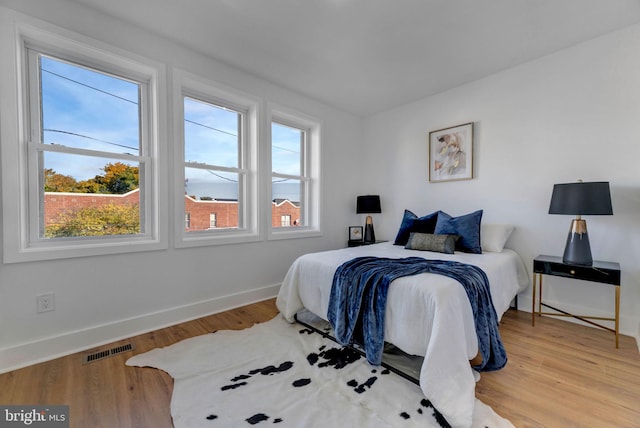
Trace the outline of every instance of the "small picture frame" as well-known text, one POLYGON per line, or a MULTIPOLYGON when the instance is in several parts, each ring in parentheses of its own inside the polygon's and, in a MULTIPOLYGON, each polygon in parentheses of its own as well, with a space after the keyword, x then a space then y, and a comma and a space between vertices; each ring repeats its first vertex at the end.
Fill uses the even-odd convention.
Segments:
POLYGON ((361 226, 350 226, 348 230, 349 230, 349 241, 358 241, 358 242, 362 241, 363 237, 363 227, 361 226))
POLYGON ((429 182, 441 182, 459 180, 468 180, 473 178, 473 122, 453 127, 433 131, 429 133, 429 182))

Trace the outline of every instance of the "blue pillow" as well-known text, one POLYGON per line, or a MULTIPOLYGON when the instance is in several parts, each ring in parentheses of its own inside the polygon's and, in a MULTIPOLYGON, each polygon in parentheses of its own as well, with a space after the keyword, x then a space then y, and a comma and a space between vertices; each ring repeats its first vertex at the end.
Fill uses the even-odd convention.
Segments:
POLYGON ((452 217, 446 213, 441 211, 438 213, 434 234, 447 234, 461 236, 456 243, 457 250, 469 253, 482 254, 480 234, 480 227, 483 210, 479 210, 472 213, 457 217, 452 217))
POLYGON ((394 245, 401 245, 403 246, 407 244, 411 232, 424 233, 433 234, 438 216, 438 211, 419 218, 412 212, 405 209, 403 219, 401 223, 400 228, 395 239, 394 245))

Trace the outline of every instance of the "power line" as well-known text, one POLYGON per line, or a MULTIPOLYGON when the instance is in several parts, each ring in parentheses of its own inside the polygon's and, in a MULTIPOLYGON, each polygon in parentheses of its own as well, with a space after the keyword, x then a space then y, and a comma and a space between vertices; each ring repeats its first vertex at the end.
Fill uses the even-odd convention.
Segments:
MULTIPOLYGON (((66 80, 88 88, 102 93, 113 97, 133 104, 138 106, 138 102, 133 101, 115 94, 98 88, 70 78, 66 76, 56 73, 46 69, 42 68, 42 71, 66 80)), ((184 118, 185 122, 187 122, 222 133, 232 136, 237 137, 237 134, 232 133, 218 128, 213 127, 191 120, 184 118)))
POLYGON ((42 68, 42 71, 72 82, 77 84, 94 90, 102 93, 122 100, 133 104, 138 106, 138 102, 134 101, 128 99, 112 93, 103 90, 89 85, 72 79, 68 77, 59 74, 46 69, 42 68))
POLYGON ((56 130, 47 128, 42 131, 48 132, 52 132, 66 134, 75 136, 83 138, 100 142, 111 145, 134 150, 139 150, 139 148, 135 147, 128 146, 103 140, 96 138, 80 134, 68 131, 56 130))
POLYGON ((231 182, 238 183, 238 180, 234 180, 223 176, 214 172, 211 170, 206 170, 206 171, 215 176, 224 180, 230 181, 231 182))
POLYGON ((196 122, 192 120, 188 119, 185 118, 184 121, 190 123, 206 128, 222 133, 232 136, 237 137, 237 134, 236 134, 226 131, 200 123, 196 122))
MULTIPOLYGON (((43 68, 41 68, 42 71, 63 79, 102 93, 138 106, 138 102, 134 101, 128 99, 107 91, 98 88, 78 81, 43 68)), ((55 130, 49 129, 45 129, 45 131, 64 133, 98 141, 108 144, 137 150, 139 149, 110 142, 87 136, 66 131, 55 130)), ((232 133, 218 128, 207 125, 185 118, 184 121, 199 126, 232 136, 237 137, 237 134, 232 133)), ((271 146, 275 148, 293 153, 300 153, 298 151, 279 146, 273 145, 271 146)))
POLYGON ((275 145, 272 144, 272 147, 275 148, 285 151, 286 151, 297 154, 301 153, 298 151, 275 145))
MULTIPOLYGON (((71 82, 85 87, 116 98, 133 104, 138 106, 138 103, 110 92, 101 89, 73 79, 68 77, 43 68, 41 68, 42 71, 71 82)), ((203 127, 219 132, 227 134, 235 137, 238 135, 229 132, 193 121, 185 118, 185 122, 187 122, 203 127)), ((61 131, 51 130, 49 131, 56 132, 61 132, 79 136, 105 142, 105 143, 114 144, 109 142, 69 132, 61 131)))

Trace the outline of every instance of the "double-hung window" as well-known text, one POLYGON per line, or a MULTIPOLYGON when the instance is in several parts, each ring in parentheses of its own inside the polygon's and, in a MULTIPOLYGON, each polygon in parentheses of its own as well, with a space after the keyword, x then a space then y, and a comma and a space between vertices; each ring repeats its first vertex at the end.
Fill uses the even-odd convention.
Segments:
POLYGON ((180 164, 176 164, 177 176, 176 193, 179 197, 177 203, 177 212, 189 212, 191 216, 191 228, 176 230, 176 246, 209 245, 219 243, 240 242, 258 239, 256 205, 257 172, 257 110, 258 102, 229 89, 222 89, 216 84, 177 70, 175 87, 177 141, 181 142, 175 157, 180 164))
POLYGON ((153 67, 73 41, 56 37, 53 44, 35 30, 34 34, 22 34, 18 53, 20 73, 16 77, 22 90, 21 135, 16 152, 19 162, 10 168, 19 178, 13 190, 20 196, 11 202, 21 209, 4 211, 11 218, 17 217, 19 226, 15 234, 11 233, 5 247, 5 260, 16 261, 55 258, 159 248, 156 189, 155 181, 157 140, 154 100, 156 96, 157 72, 153 67))
POLYGON ((271 219, 270 238, 274 239, 319 234, 320 230, 319 218, 320 200, 320 124, 315 120, 281 109, 273 109, 271 123, 271 219))
POLYGON ((306 174, 306 157, 307 143, 309 131, 306 129, 273 121, 271 127, 272 194, 273 202, 272 226, 276 227, 305 226, 306 222, 304 201, 308 192, 309 178, 306 174), (280 207, 289 207, 290 213, 282 213, 280 207), (289 203, 284 205, 284 201, 289 203), (294 218, 293 223, 290 218, 294 218))
POLYGON ((31 231, 31 241, 71 237, 111 237, 115 235, 144 235, 146 228, 144 220, 145 203, 144 184, 140 186, 140 170, 147 169, 148 158, 142 155, 141 143, 142 127, 141 101, 146 91, 146 84, 110 74, 56 57, 49 56, 36 50, 28 49, 31 99, 37 102, 30 111, 31 137, 28 143, 30 178, 30 187, 39 189, 30 193, 33 221, 31 231))

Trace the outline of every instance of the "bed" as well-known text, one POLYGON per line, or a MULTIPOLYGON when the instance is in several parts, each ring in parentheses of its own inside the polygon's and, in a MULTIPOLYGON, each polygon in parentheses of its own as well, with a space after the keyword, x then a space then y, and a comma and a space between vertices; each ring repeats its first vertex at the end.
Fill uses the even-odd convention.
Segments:
MULTIPOLYGON (((421 389, 452 426, 468 426, 471 422, 475 398, 475 383, 478 376, 471 367, 470 362, 478 353, 478 344, 471 307, 466 293, 457 281, 441 275, 425 273, 393 280, 388 292, 384 330, 384 339, 410 355, 424 356, 419 378, 421 389)), ((396 241, 308 254, 299 257, 288 270, 276 300, 278 309, 288 321, 293 322, 298 311, 307 310, 326 320, 334 273, 342 264, 357 257, 370 256, 390 258, 421 257, 427 259, 452 260, 477 266, 485 272, 490 283, 491 297, 499 319, 508 308, 515 296, 529 285, 528 274, 520 257, 515 251, 490 242, 494 251, 468 252, 456 251, 452 254, 410 249, 398 244, 398 238, 411 227, 406 227, 408 217, 417 221, 426 217, 418 217, 406 211, 396 241)), ((482 228, 488 238, 497 232, 482 228)), ((477 223, 477 238, 480 239, 480 219, 477 223)), ((428 232, 441 231, 428 228, 428 232)), ((505 233, 500 231, 503 242, 505 233)))

